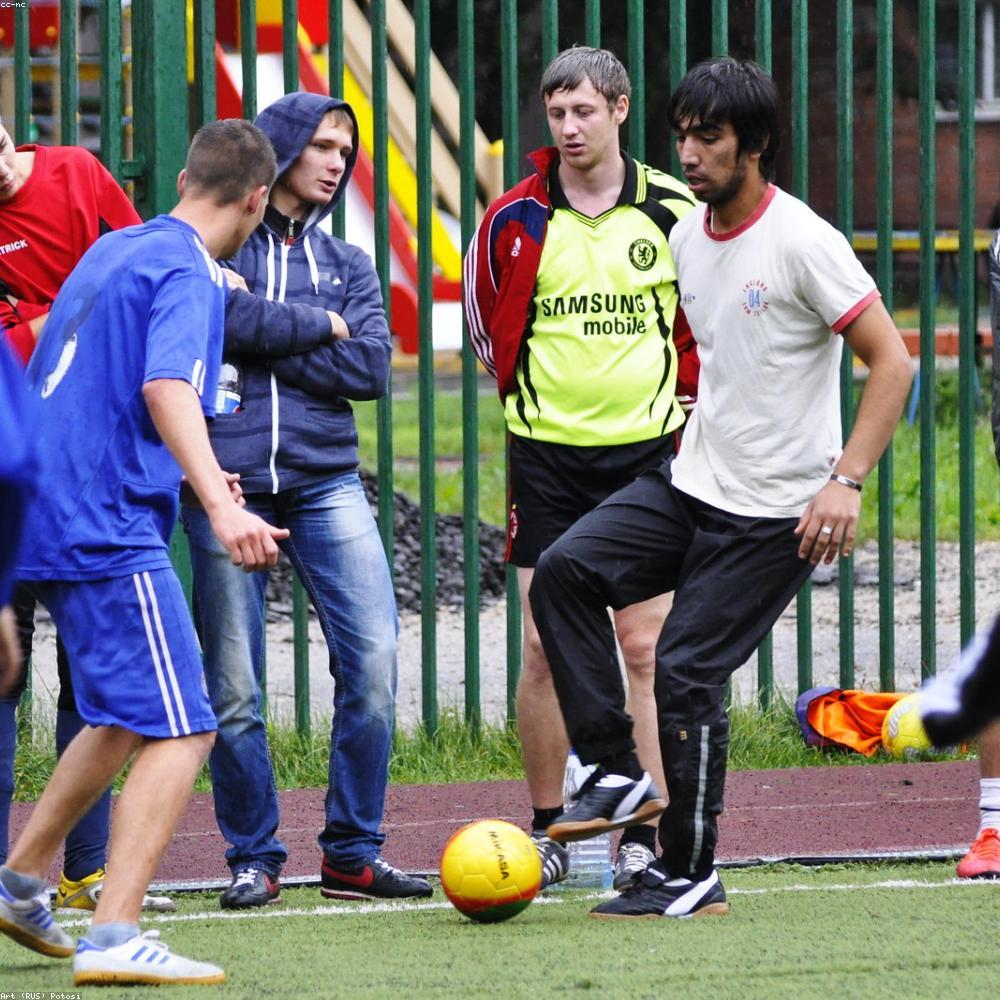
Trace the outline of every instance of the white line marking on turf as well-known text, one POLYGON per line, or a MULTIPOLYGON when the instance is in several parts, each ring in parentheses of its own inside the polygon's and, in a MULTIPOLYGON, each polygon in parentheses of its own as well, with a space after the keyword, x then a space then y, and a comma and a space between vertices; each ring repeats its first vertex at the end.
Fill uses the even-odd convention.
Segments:
MULTIPOLYGON (((163 924, 210 920, 236 920, 309 916, 323 916, 344 917, 382 913, 425 911, 450 909, 451 904, 445 901, 424 903, 403 900, 342 905, 332 904, 306 908, 286 908, 280 905, 243 911, 225 912, 217 910, 180 914, 164 914, 142 918, 142 924, 163 924)), ((938 883, 913 879, 897 879, 856 883, 838 883, 823 885, 803 883, 769 888, 731 888, 726 890, 728 896, 751 896, 795 892, 831 892, 861 891, 872 889, 928 889, 990 887, 1000 892, 1000 884, 994 880, 952 878, 938 883)), ((613 892, 596 892, 576 895, 570 899, 557 896, 542 896, 533 901, 533 905, 560 905, 569 902, 610 899, 618 894, 613 892)), ((85 927, 90 925, 89 918, 59 921, 61 927, 85 927)))
POLYGON ((941 882, 932 882, 908 879, 888 880, 866 883, 838 883, 827 885, 798 884, 771 888, 750 889, 744 888, 726 889, 727 895, 759 895, 771 893, 796 892, 853 891, 878 888, 893 889, 931 889, 957 887, 965 887, 997 885, 995 881, 979 879, 962 879, 954 878, 941 882))

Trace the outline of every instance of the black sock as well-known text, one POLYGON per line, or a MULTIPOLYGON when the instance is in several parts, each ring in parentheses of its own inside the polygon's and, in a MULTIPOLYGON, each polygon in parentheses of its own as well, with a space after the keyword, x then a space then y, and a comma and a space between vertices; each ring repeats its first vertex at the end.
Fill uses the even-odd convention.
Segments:
POLYGON ((545 831, 564 811, 562 807, 542 809, 533 808, 532 831, 545 831))
POLYGON ((633 780, 639 780, 643 774, 643 770, 633 750, 601 760, 601 764, 607 773, 625 776, 633 780))
POLYGON ((639 843, 646 847, 655 854, 657 828, 646 824, 641 824, 624 828, 620 842, 620 846, 629 843, 639 843))

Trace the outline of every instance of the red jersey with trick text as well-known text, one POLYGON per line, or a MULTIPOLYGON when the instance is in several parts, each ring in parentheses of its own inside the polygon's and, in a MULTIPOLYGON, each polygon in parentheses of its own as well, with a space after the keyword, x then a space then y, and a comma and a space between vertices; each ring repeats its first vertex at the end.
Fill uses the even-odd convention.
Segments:
POLYGON ((0 321, 9 342, 26 362, 35 340, 27 322, 47 311, 63 283, 88 248, 105 232, 140 223, 141 219, 116 181, 92 154, 79 147, 48 147, 27 145, 18 147, 18 152, 34 151, 33 171, 13 197, 0 203, 0 321), (8 299, 19 300, 13 306, 8 299))

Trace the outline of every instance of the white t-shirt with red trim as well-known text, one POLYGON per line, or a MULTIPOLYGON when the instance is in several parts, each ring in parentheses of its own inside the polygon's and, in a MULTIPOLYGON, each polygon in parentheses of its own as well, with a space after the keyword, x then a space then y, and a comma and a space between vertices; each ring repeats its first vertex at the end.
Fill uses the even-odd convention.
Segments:
POLYGON ((673 482, 681 490, 722 510, 747 516, 797 517, 826 482, 842 450, 839 380, 842 341, 838 334, 880 295, 872 279, 860 264, 845 237, 802 202, 771 184, 758 208, 739 228, 723 234, 712 233, 710 211, 705 205, 676 223, 669 239, 679 278, 680 300, 698 345, 701 364, 698 402, 684 432, 683 444, 673 466, 673 482))

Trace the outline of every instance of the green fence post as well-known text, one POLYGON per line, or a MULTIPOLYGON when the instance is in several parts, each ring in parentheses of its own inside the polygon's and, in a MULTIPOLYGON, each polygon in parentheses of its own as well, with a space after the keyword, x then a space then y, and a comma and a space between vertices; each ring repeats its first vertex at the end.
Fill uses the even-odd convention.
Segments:
POLYGON ((936 460, 935 456, 936 360, 936 265, 935 242, 936 209, 935 200, 936 141, 935 128, 936 93, 935 0, 919 0, 919 88, 920 180, 921 209, 920 214, 920 383, 919 390, 920 421, 921 517, 920 588, 921 602, 921 675, 926 677, 936 673, 936 460))
MULTIPOLYGON (((14 8, 14 111, 13 138, 16 146, 31 142, 31 95, 29 10, 26 4, 14 8)), ((32 728, 32 674, 29 662, 25 689, 21 697, 18 713, 18 736, 30 739, 32 728)))
POLYGON ((298 49, 298 0, 282 0, 282 49, 283 89, 286 94, 299 90, 298 49))
POLYGON ((755 0, 755 59, 767 72, 771 72, 773 56, 772 0, 755 0))
POLYGON ((585 0, 585 41, 588 46, 596 48, 601 47, 601 0, 585 0))
POLYGON ((25 4, 14 8, 14 137, 15 145, 21 145, 31 141, 31 97, 29 5, 25 4))
POLYGON ((542 0, 541 7, 541 61, 544 68, 559 53, 559 0, 542 0))
POLYGON ((728 17, 729 11, 729 0, 713 0, 712 7, 712 36, 711 47, 713 56, 726 56, 729 51, 729 21, 728 17))
MULTIPOLYGON (((894 294, 893 221, 893 5, 892 0, 878 0, 877 9, 876 95, 877 217, 877 281, 887 310, 892 314, 894 294)), ((878 488, 879 607, 879 668, 880 688, 884 691, 895 691, 894 594, 894 471, 893 446, 891 442, 879 461, 878 488)))
MULTIPOLYGON (((463 541, 465 721, 478 733, 481 722, 480 667, 479 486, 478 363, 471 346, 463 316, 462 369, 463 541)), ((468 246, 476 227, 475 120, 475 41, 473 0, 459 0, 458 14, 459 62, 461 203, 460 207, 461 237, 463 253, 468 246)))
MULTIPOLYGON (((792 183, 794 194, 805 202, 808 198, 808 0, 792 0, 791 19, 791 131, 792 183)), ((800 691, 810 688, 813 682, 812 590, 811 580, 806 580, 796 599, 796 614, 798 685, 800 691)))
MULTIPOLYGON (((687 71, 687 29, 686 0, 671 0, 669 11, 669 76, 671 92, 675 89, 687 71)), ((681 178, 681 172, 675 144, 671 143, 670 170, 673 175, 681 178)))
POLYGON ((959 320, 960 364, 959 422, 960 588, 960 639, 962 646, 973 637, 975 630, 975 467, 974 436, 976 413, 976 303, 974 237, 975 188, 975 75, 976 51, 975 4, 967 2, 960 5, 959 16, 959 142, 958 157, 960 226, 959 243, 959 320))
MULTIPOLYGON (((755 59, 766 71, 770 72, 772 63, 772 21, 771 0, 755 0, 755 59)), ((773 633, 769 632, 760 643, 757 652, 758 699, 761 692, 773 690, 773 633)))
POLYGON ((644 45, 645 37, 644 5, 643 0, 629 0, 627 34, 628 58, 628 69, 632 87, 632 97, 628 130, 630 154, 640 161, 645 161, 646 101, 644 45))
POLYGON ((216 34, 216 0, 201 0, 194 4, 194 61, 195 71, 194 94, 194 108, 195 120, 193 124, 196 128, 217 118, 217 86, 215 56, 216 34))
MULTIPOLYGON (((330 96, 342 98, 344 91, 344 42, 343 19, 343 0, 329 0, 328 13, 328 84, 330 96)), ((344 200, 340 200, 331 215, 332 234, 339 239, 345 238, 346 216, 346 208, 344 200)), ((356 136, 355 141, 361 141, 356 136)))
MULTIPOLYGON (((308 611, 309 599, 300 579, 296 574, 293 578, 293 639, 294 695, 296 729, 300 736, 307 737, 311 727, 309 638, 308 631, 308 611)), ((299 90, 298 45, 298 0, 282 0, 282 54, 283 90, 286 94, 299 90)))
POLYGON ((299 580, 295 578, 293 590, 293 658, 295 723, 298 734, 303 737, 308 737, 311 727, 310 680, 308 630, 308 597, 299 580))
POLYGON ((176 184, 178 175, 183 166, 188 144, 188 99, 186 73, 177 71, 186 64, 185 2, 180 0, 136 0, 133 4, 133 30, 135 107, 143 110, 135 119, 135 137, 137 157, 143 164, 143 178, 137 189, 136 206, 143 218, 171 210, 176 201, 176 184))
MULTIPOLYGON (((853 132, 854 127, 853 62, 853 0, 837 0, 837 226, 850 242, 854 227, 854 195, 853 176, 854 154, 853 132)), ((855 668, 854 591, 854 557, 839 558, 839 622, 840 644, 839 685, 845 689, 853 688, 855 668)), ((845 343, 843 347, 840 382, 842 431, 844 440, 848 439, 854 420, 853 389, 853 353, 845 343)))
POLYGON ((240 0, 240 42, 242 73, 242 105, 244 118, 251 120, 256 116, 257 108, 257 45, 256 22, 256 0, 240 0))
POLYGON ((118 181, 122 181, 122 123, 123 105, 121 8, 119 4, 100 4, 99 13, 100 53, 100 154, 104 165, 118 181))
MULTIPOLYGON (((512 186, 519 179, 519 159, 520 151, 518 101, 517 0, 501 0, 501 99, 503 150, 503 175, 505 188, 512 186)), ((509 722, 516 718, 516 692, 521 666, 521 612, 516 569, 508 564, 505 571, 506 587, 507 716, 509 722)))
MULTIPOLYGON (((558 31, 558 0, 542 0, 541 9, 541 60, 543 68, 547 66, 557 54, 559 50, 558 31)), ((553 138, 546 118, 545 129, 546 143, 552 144, 553 138)))
MULTIPOLYGON (((388 59, 386 28, 386 0, 372 0, 370 9, 373 123, 374 223, 375 260, 387 319, 391 330, 390 280, 391 262, 389 219, 388 144, 389 137, 387 78, 386 64, 388 59)), ((392 405, 392 373, 386 395, 377 402, 377 435, 378 523, 381 538, 391 573, 394 579, 394 531, 392 405)))
POLYGON ((78 140, 78 115, 79 93, 78 56, 77 46, 78 36, 78 3, 74 0, 60 0, 59 55, 60 102, 60 142, 64 145, 75 145, 78 140))
POLYGON ((430 734, 436 731, 438 720, 436 657, 436 612, 437 608, 435 494, 435 450, 434 419, 435 393, 432 302, 433 259, 431 239, 432 201, 430 136, 433 127, 430 102, 430 17, 429 0, 416 0, 414 8, 415 36, 415 86, 417 125, 416 158, 417 190, 418 300, 419 341, 418 348, 420 487, 422 698, 424 724, 430 734))

